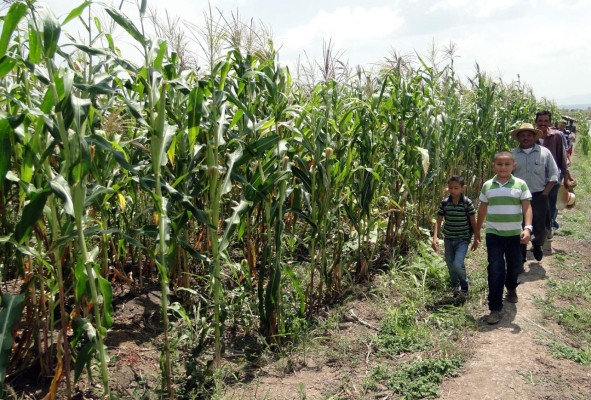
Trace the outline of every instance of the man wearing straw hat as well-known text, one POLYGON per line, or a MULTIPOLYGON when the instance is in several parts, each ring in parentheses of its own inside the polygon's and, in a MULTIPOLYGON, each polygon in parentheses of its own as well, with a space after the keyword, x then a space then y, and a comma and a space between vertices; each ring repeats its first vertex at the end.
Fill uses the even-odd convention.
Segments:
MULTIPOLYGON (((519 142, 519 146, 511 150, 517 166, 513 172, 514 176, 525 180, 532 194, 531 206, 533 215, 532 223, 533 227, 532 234, 532 241, 534 257, 537 261, 541 261, 543 257, 542 247, 551 228, 551 219, 549 199, 549 193, 557 182, 558 178, 558 169, 550 150, 535 143, 543 135, 541 130, 534 128, 532 124, 525 123, 511 132, 511 137, 519 142)), ((524 263, 526 258, 526 246, 522 244, 522 254, 524 263)))

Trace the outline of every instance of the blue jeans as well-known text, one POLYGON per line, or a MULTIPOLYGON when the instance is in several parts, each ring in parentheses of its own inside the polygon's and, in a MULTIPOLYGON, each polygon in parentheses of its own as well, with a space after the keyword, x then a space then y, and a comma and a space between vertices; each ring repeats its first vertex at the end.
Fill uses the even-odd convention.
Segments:
POLYGON ((500 311, 503 306, 503 287, 506 286, 508 290, 514 290, 518 284, 518 277, 522 264, 522 257, 520 249, 520 236, 509 236, 505 237, 487 233, 486 236, 486 241, 488 260, 488 286, 489 290, 488 299, 488 303, 490 311, 500 311))
POLYGON ((449 272, 453 288, 455 289, 459 286, 462 291, 468 291, 468 282, 465 265, 464 261, 469 247, 469 241, 465 239, 444 239, 445 251, 445 259, 449 272))

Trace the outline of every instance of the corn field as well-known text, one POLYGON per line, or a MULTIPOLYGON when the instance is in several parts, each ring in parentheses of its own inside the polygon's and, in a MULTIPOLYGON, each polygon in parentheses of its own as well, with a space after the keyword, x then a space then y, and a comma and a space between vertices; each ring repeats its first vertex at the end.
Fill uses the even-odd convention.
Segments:
POLYGON ((0 384, 38 362, 43 376, 53 377, 48 399, 62 391, 70 398, 76 381, 91 369, 98 371, 104 398, 110 397, 107 339, 114 315, 113 284, 122 284, 133 292, 157 284, 161 295, 161 322, 164 340, 160 365, 163 397, 174 399, 171 324, 187 323, 193 333, 192 344, 196 364, 218 366, 222 359, 227 330, 260 333, 271 346, 282 347, 303 323, 311 324, 320 307, 337 300, 345 289, 368 278, 370 272, 412 252, 428 234, 437 203, 443 196, 446 177, 455 173, 467 177, 469 195, 473 195, 489 176, 493 153, 514 146, 507 132, 522 121, 531 121, 540 104, 525 84, 494 79, 477 68, 470 79, 459 79, 453 67, 453 52, 441 57, 392 58, 374 71, 342 69, 328 46, 322 64, 298 69, 296 75, 278 62, 278 53, 261 31, 238 36, 237 22, 207 19, 198 42, 207 56, 192 66, 169 40, 147 37, 147 4, 141 3, 134 21, 119 9, 84 2, 60 21, 50 10, 32 0, 11 2, 4 11, 0 44, 0 237, 1 297, 0 384), (108 27, 117 28, 141 51, 141 61, 124 57, 108 27), (88 31, 85 41, 64 34, 63 26, 81 20, 88 31))

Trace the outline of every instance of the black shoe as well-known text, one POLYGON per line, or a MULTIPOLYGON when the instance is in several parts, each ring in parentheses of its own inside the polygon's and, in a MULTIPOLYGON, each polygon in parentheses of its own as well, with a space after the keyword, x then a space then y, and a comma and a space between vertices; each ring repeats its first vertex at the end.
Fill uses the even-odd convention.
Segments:
POLYGON ((537 261, 541 261, 543 258, 543 251, 541 246, 539 245, 533 245, 533 251, 534 257, 537 261))
POLYGON ((511 303, 517 303, 518 301, 518 296, 515 289, 511 290, 508 290, 506 297, 506 300, 511 303))

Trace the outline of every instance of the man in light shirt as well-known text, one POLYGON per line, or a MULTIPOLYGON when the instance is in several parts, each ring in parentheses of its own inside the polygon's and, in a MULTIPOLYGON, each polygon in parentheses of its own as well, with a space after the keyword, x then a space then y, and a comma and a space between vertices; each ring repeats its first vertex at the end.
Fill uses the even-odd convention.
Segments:
MULTIPOLYGON (((531 206, 533 216, 532 223, 533 227, 532 236, 532 241, 534 257, 537 261, 541 261, 543 257, 543 251, 542 247, 551 229, 552 218, 550 213, 549 194, 558 180, 558 168, 550 151, 535 142, 542 137, 542 131, 527 123, 511 132, 511 136, 519 142, 519 146, 511 150, 516 164, 513 175, 524 180, 532 194, 531 206)), ((525 263, 526 246, 522 244, 522 256, 525 263)))

